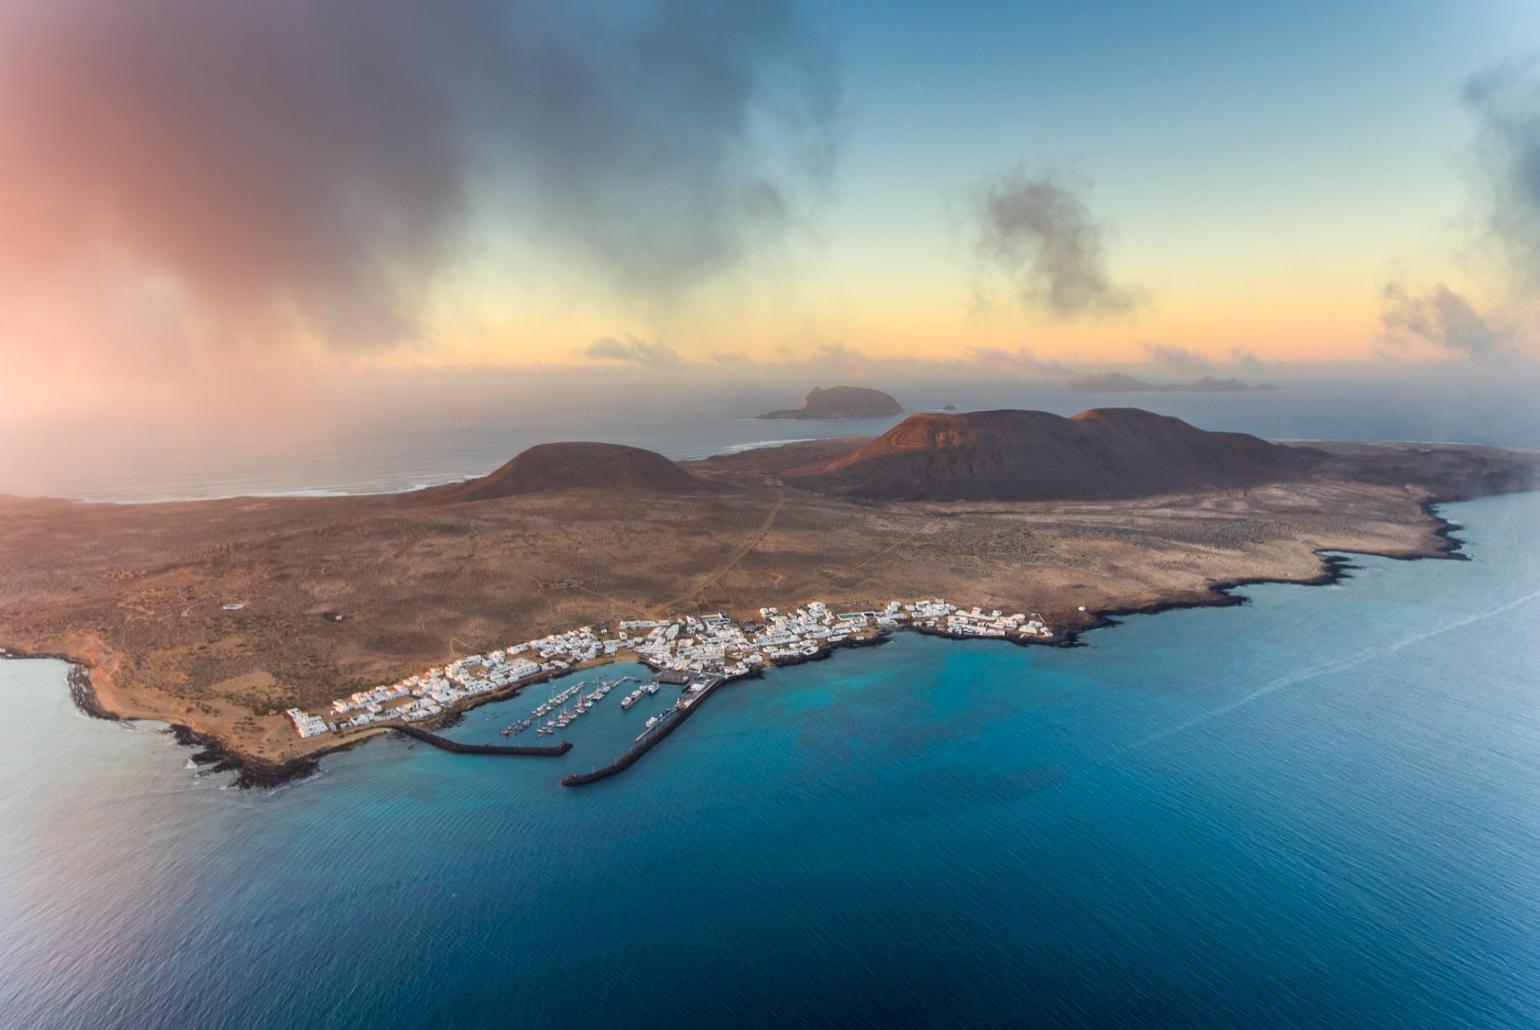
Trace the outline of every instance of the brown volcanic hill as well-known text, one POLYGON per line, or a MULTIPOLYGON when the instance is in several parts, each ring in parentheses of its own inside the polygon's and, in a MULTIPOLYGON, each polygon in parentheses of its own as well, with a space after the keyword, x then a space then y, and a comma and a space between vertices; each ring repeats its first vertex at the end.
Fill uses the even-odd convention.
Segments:
POLYGON ((568 442, 542 444, 529 448, 486 476, 415 492, 406 496, 415 502, 453 503, 578 488, 602 489, 614 493, 696 494, 718 492, 730 487, 694 476, 663 455, 644 449, 608 443, 568 442))
POLYGON ((863 387, 837 386, 829 388, 814 388, 809 392, 802 409, 774 411, 757 417, 763 419, 833 419, 881 417, 903 413, 903 408, 891 395, 879 390, 863 387))
POLYGON ((1245 485, 1290 478, 1314 465, 1313 451, 1272 444, 1251 435, 1204 431, 1178 419, 1132 408, 1091 409, 1070 419, 1040 411, 1002 410, 952 414, 916 414, 850 454, 792 481, 808 489, 873 500, 1019 500, 1118 499, 1192 488, 1245 485))

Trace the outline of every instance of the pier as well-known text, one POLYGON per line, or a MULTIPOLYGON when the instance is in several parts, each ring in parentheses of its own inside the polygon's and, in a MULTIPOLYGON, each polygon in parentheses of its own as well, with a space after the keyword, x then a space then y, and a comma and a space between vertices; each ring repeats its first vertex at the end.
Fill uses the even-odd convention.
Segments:
POLYGON ((672 732, 697 710, 706 697, 728 680, 720 675, 696 680, 705 684, 699 692, 685 694, 671 711, 672 715, 636 741, 631 748, 610 764, 586 773, 571 773, 560 781, 563 786, 574 787, 589 784, 615 775, 627 769, 672 732))
MULTIPOLYGON (((507 698, 538 682, 631 658, 650 668, 655 678, 630 693, 619 705, 627 711, 666 682, 685 687, 672 707, 648 720, 647 729, 611 764, 562 778, 565 786, 582 786, 625 771, 690 716, 703 700, 724 683, 761 676, 766 669, 828 659, 838 649, 878 646, 904 630, 962 639, 995 639, 1017 643, 1065 644, 1037 613, 962 608, 940 596, 910 601, 849 602, 844 611, 817 600, 784 612, 774 607, 760 608, 757 619, 736 619, 724 612, 626 620, 583 626, 452 660, 395 682, 335 698, 325 713, 295 707, 285 713, 302 739, 379 727, 454 753, 521 756, 559 756, 570 750, 572 744, 524 746, 461 743, 417 727, 417 723, 507 698)), ((630 677, 622 677, 585 694, 588 681, 571 683, 501 731, 504 737, 533 728, 543 738, 562 731, 630 677)))
POLYGON ((557 757, 565 754, 573 747, 569 740, 556 745, 540 746, 522 746, 462 743, 411 725, 394 725, 387 728, 395 732, 449 752, 468 754, 512 756, 557 757))

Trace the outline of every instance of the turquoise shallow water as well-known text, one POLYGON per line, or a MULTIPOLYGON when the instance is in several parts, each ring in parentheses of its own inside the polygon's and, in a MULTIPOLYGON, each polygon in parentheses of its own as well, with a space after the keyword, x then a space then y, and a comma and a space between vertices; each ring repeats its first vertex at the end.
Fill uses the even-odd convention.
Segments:
MULTIPOLYGON (((620 715, 617 692, 573 731, 574 750, 563 760, 477 758, 386 740, 326 759, 318 779, 266 793, 222 789, 225 776, 196 777, 164 733, 86 720, 71 709, 57 662, 0 663, 0 774, 0 1023, 7 1026, 440 1025, 489 1022, 552 1025, 811 1022, 877 1024, 1124 1021, 1191 1024, 1536 1025, 1540 1014, 1540 495, 1453 505, 1471 562, 1367 560, 1337 587, 1251 587, 1252 606, 1138 616, 1067 651, 913 638, 725 688, 669 740, 623 776, 579 791, 558 786, 562 773, 606 762, 639 728, 643 709, 620 715)), ((483 741, 536 703, 530 696, 476 711, 452 734, 483 741)))

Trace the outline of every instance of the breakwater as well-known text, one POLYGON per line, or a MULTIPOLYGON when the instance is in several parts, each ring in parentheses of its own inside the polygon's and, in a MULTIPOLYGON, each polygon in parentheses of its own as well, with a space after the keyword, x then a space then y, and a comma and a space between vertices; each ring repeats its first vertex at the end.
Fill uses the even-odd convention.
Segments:
POLYGON ((627 769, 672 732, 700 707, 705 698, 728 680, 718 678, 684 706, 673 709, 673 715, 639 740, 615 761, 605 766, 586 773, 574 773, 562 778, 561 785, 571 787, 586 785, 615 775, 627 769))
POLYGON ((571 742, 565 741, 556 745, 543 746, 539 745, 529 746, 477 744, 469 744, 453 740, 414 726, 399 725, 386 728, 392 731, 416 739, 443 750, 464 754, 547 757, 556 757, 566 754, 572 747, 571 742))

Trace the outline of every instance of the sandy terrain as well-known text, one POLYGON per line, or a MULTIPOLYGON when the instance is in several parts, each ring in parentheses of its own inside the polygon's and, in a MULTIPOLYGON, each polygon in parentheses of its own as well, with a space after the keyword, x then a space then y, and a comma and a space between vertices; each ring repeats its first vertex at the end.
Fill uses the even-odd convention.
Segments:
POLYGON ((1098 502, 854 504, 784 486, 778 474, 849 441, 780 448, 694 463, 689 470, 738 488, 684 496, 575 489, 434 506, 399 497, 254 499, 130 506, 0 497, 0 646, 73 656, 90 665, 97 696, 113 713, 182 723, 259 762, 287 760, 336 740, 300 741, 279 712, 290 704, 319 708, 340 694, 400 678, 443 660, 579 625, 648 615, 721 609, 744 616, 760 606, 942 596, 961 603, 1039 612, 1060 632, 1086 627, 1098 612, 1215 601, 1213 586, 1240 580, 1311 580, 1324 571, 1319 549, 1346 550, 1407 557, 1440 555, 1447 547, 1425 503, 1535 486, 1536 454, 1467 447, 1325 445, 1330 457, 1303 481, 1185 495, 1098 502))

